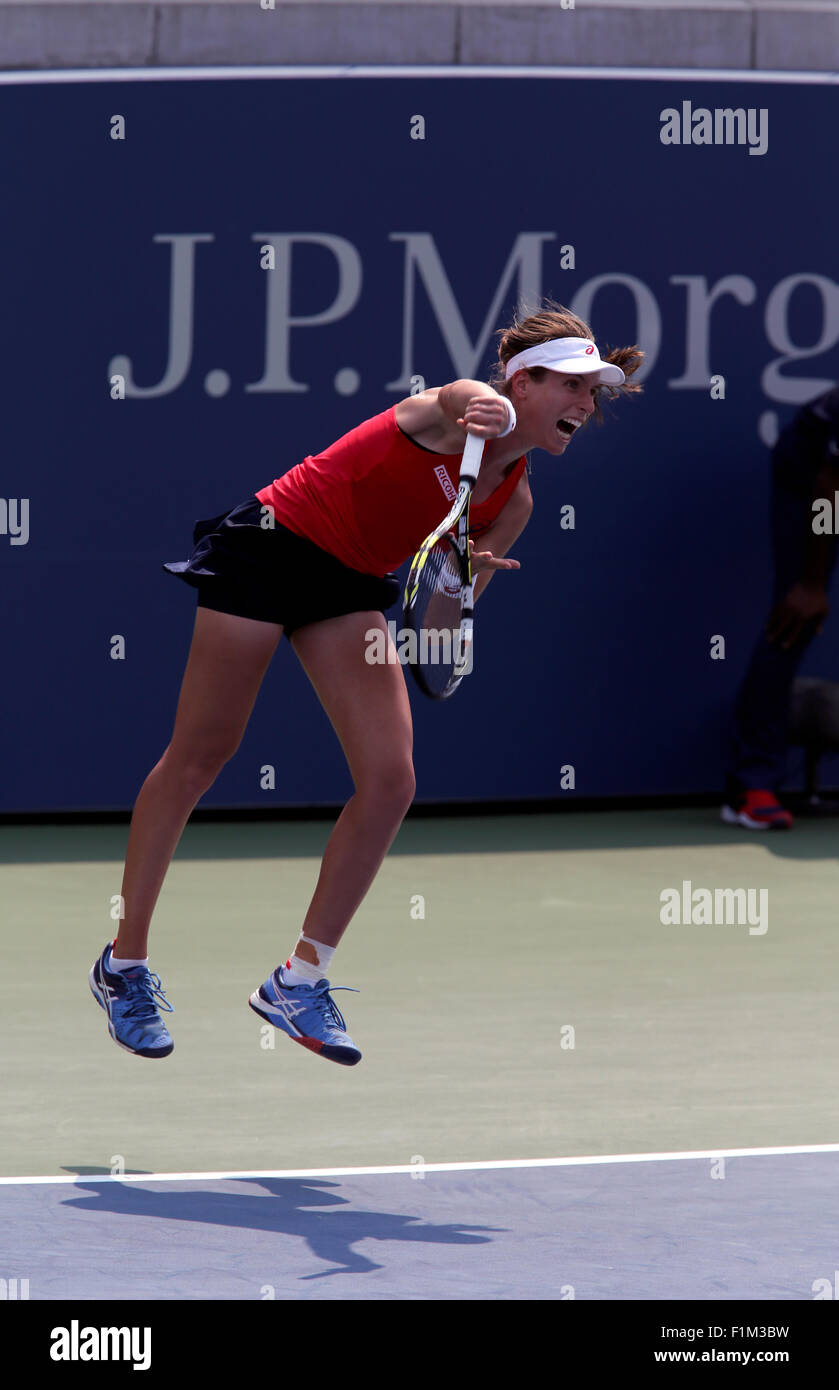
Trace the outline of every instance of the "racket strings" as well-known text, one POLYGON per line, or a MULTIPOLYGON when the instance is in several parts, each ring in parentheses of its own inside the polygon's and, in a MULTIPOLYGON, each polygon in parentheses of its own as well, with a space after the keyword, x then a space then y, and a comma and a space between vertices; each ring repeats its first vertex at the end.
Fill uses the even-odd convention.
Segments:
POLYGON ((468 545, 470 496, 479 473, 484 443, 478 436, 468 433, 464 446, 457 496, 450 511, 438 528, 429 535, 416 554, 409 575, 403 611, 405 626, 419 641, 419 651, 409 658, 414 677, 424 693, 436 699, 445 699, 456 689, 463 676, 472 669, 472 619, 473 595, 468 545))
POLYGON ((461 610, 461 577, 457 558, 448 542, 440 542, 431 553, 426 564, 417 605, 417 616, 422 627, 431 630, 459 630, 461 610))
POLYGON ((436 593, 459 600, 461 587, 461 578, 459 565, 455 553, 448 542, 442 541, 434 548, 428 562, 430 567, 429 584, 433 583, 436 593))
POLYGON ((444 691, 451 681, 454 670, 462 658, 460 634, 461 623, 463 578, 459 558, 449 541, 443 538, 431 549, 420 575, 417 593, 412 608, 412 625, 418 640, 417 660, 422 670, 424 683, 437 693, 444 691))

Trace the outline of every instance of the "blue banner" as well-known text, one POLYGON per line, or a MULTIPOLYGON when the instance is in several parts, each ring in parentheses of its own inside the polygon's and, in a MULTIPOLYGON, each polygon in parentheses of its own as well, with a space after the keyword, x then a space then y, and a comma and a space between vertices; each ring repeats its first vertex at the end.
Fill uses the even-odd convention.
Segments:
MULTIPOLYGON (((604 427, 589 426, 560 459, 532 454, 533 518, 514 550, 522 570, 497 575, 476 609, 475 667, 452 700, 436 706, 412 690, 419 800, 640 795, 713 791, 721 781, 732 703, 769 601, 768 447, 798 407, 839 378, 836 146, 839 88, 828 82, 452 74, 204 77, 9 82, 1 86, 3 203, 3 411, 5 431, 0 532, 5 709, 0 811, 127 808, 168 742, 194 618, 195 595, 160 568, 189 554, 194 519, 219 514, 417 386, 490 374, 497 338, 519 303, 549 294, 590 321, 601 349, 638 341, 646 353, 643 396, 607 407, 604 427)), ((287 642, 273 660, 242 745, 202 804, 228 807, 340 803, 352 788, 338 743, 287 642)), ((839 624, 830 622, 809 653, 803 672, 839 676, 839 624)))

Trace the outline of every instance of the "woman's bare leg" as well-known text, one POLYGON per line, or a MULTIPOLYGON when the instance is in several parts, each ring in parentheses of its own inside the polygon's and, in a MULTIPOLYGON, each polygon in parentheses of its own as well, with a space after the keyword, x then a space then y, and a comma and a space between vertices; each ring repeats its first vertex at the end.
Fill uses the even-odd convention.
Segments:
MULTIPOLYGON (((357 613, 309 625, 295 633, 291 642, 341 743, 356 788, 332 831, 323 858, 317 885, 302 928, 306 936, 334 948, 369 889, 414 796, 415 782, 412 761, 412 720, 403 671, 399 663, 371 664, 364 657, 369 645, 364 635, 372 629, 387 631, 382 613, 357 613)), ((314 949, 301 942, 295 954, 316 964, 314 949)))
POLYGON ((124 917, 120 924, 114 952, 118 959, 145 959, 150 920, 171 860, 191 812, 239 746, 263 678, 283 630, 277 625, 198 608, 189 656, 181 688, 171 742, 143 784, 133 811, 122 885, 124 917))

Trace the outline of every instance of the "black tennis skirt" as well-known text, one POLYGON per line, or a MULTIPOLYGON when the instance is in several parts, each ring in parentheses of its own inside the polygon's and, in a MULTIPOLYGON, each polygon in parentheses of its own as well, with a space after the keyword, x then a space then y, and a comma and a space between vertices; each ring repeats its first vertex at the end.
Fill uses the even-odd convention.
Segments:
POLYGON ((399 596, 400 582, 394 573, 379 578, 349 568, 328 552, 274 520, 273 528, 260 525, 267 511, 255 496, 215 518, 196 521, 193 533, 194 550, 188 560, 165 563, 163 569, 198 589, 198 606, 283 626, 286 637, 307 624, 358 611, 387 611, 399 596))

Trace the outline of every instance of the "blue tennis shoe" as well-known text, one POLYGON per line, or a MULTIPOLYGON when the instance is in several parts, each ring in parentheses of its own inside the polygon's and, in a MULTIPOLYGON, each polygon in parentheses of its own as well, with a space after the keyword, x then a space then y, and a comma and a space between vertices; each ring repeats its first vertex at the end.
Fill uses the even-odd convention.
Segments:
POLYGON ((159 1016, 158 1009, 173 1012, 173 1007, 166 999, 159 976, 152 974, 146 967, 137 966, 124 971, 110 971, 109 966, 113 946, 109 942, 90 971, 89 982, 94 997, 107 1014, 110 1035, 119 1046, 136 1055, 149 1058, 162 1058, 173 1052, 174 1042, 159 1016))
POLYGON ((303 984, 292 986, 283 983, 283 967, 278 967, 264 984, 250 996, 249 1005, 255 1012, 288 1035, 291 1039, 322 1057, 346 1066, 357 1065, 362 1055, 347 1033, 345 1020, 331 997, 329 979, 323 978, 312 985, 303 984))

